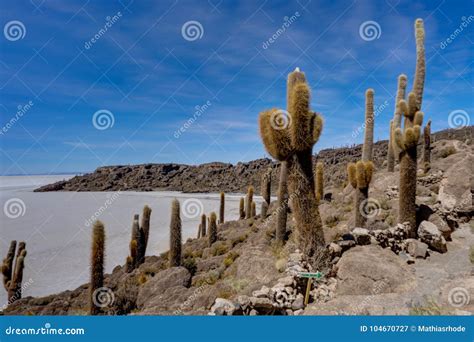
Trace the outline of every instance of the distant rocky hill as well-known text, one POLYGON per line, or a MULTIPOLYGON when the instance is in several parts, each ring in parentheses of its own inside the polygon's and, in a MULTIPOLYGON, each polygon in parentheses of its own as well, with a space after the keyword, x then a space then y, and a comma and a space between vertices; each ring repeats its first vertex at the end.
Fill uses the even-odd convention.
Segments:
MULTIPOLYGON (((259 193, 261 174, 272 167, 272 183, 273 191, 276 190, 278 175, 278 163, 268 159, 259 159, 244 163, 240 162, 235 165, 218 162, 208 163, 195 166, 179 164, 150 164, 110 166, 100 167, 91 173, 75 177, 66 181, 61 181, 35 189, 39 192, 48 191, 146 191, 165 190, 189 192, 246 192, 248 185, 253 185, 259 193)), ((361 145, 353 145, 355 146, 321 150, 315 157, 315 161, 322 161, 325 165, 325 185, 330 186, 339 186, 345 181, 346 175, 345 170, 347 163, 361 158, 361 145)), ((460 129, 450 129, 437 132, 431 135, 433 142, 443 139, 467 141, 471 144, 474 133, 474 125, 460 129)), ((374 161, 377 168, 383 167, 386 157, 388 140, 383 140, 374 144, 374 161)))

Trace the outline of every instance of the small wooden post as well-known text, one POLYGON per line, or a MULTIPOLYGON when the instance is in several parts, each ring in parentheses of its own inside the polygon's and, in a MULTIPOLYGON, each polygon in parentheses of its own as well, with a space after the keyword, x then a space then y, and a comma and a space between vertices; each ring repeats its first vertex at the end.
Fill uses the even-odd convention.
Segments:
POLYGON ((306 292, 305 296, 304 305, 307 306, 309 302, 309 298, 312 282, 312 278, 308 278, 306 292))

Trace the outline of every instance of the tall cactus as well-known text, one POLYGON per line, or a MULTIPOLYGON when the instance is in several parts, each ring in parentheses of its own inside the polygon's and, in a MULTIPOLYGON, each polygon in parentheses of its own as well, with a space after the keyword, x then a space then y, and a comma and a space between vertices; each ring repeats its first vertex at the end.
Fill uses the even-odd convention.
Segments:
POLYGON ((253 219, 256 215, 256 203, 254 202, 252 202, 251 207, 251 216, 253 219))
MULTIPOLYGON (((406 88, 407 84, 407 79, 406 75, 402 74, 398 76, 397 92, 395 102, 395 109, 393 118, 390 122, 390 133, 388 149, 387 158, 387 172, 394 172, 395 162, 395 150, 393 133, 395 129, 401 125, 401 120, 402 114, 400 111, 399 102, 405 99, 406 88)), ((398 162, 398 155, 397 160, 398 162)))
POLYGON ((283 243, 286 235, 286 229, 288 210, 288 169, 286 161, 280 161, 280 175, 278 191, 278 197, 277 220, 276 235, 276 239, 279 243, 283 243))
POLYGON ((266 201, 263 201, 261 205, 261 218, 262 220, 266 219, 267 215, 268 207, 268 205, 266 201))
POLYGON ((371 182, 374 168, 372 161, 359 161, 356 163, 349 163, 347 167, 348 179, 351 186, 355 189, 354 196, 354 223, 356 227, 365 227, 367 218, 367 211, 369 207, 368 202, 369 183, 371 182))
POLYGON ((147 205, 145 205, 143 209, 141 224, 140 229, 142 242, 141 243, 141 248, 139 251, 139 264, 143 263, 144 261, 145 256, 149 238, 151 212, 152 212, 151 208, 147 205))
POLYGON ((215 212, 212 212, 210 216, 209 227, 208 241, 210 246, 215 242, 217 241, 217 229, 216 216, 215 212))
POLYGON ((393 135, 395 156, 399 156, 400 164, 400 175, 399 214, 398 223, 409 222, 411 226, 410 237, 416 237, 416 194, 417 172, 417 145, 419 140, 421 127, 423 120, 423 113, 421 109, 424 84, 425 74, 425 59, 424 38, 425 34, 422 19, 417 19, 415 23, 416 50, 417 54, 415 77, 412 90, 408 96, 408 101, 402 100, 398 103, 400 112, 405 116, 403 131, 400 126, 394 130, 393 135))
POLYGON ((430 119, 424 128, 423 137, 424 141, 423 156, 423 161, 424 173, 428 173, 431 168, 431 121, 430 119))
POLYGON ((239 207, 239 219, 245 219, 246 216, 245 211, 245 200, 242 196, 242 198, 240 198, 239 207))
POLYGON ((372 160, 373 156, 373 146, 374 124, 374 89, 367 89, 365 96, 366 97, 365 118, 365 131, 363 148, 362 155, 362 160, 367 161, 372 160))
POLYGON ((246 203, 245 214, 246 214, 245 218, 247 219, 251 218, 252 215, 251 208, 253 200, 254 189, 253 186, 249 186, 248 189, 246 199, 246 203))
POLYGON ((271 169, 270 169, 262 175, 261 184, 261 194, 264 200, 268 205, 270 204, 271 196, 271 169))
POLYGON ((104 276, 105 246, 105 229, 103 223, 100 221, 95 221, 93 225, 92 236, 91 259, 90 263, 91 263, 90 285, 89 294, 90 315, 97 315, 102 312, 102 308, 96 305, 100 293, 98 293, 103 286, 104 276))
POLYGON ((287 98, 289 118, 283 110, 271 109, 260 113, 259 120, 260 134, 265 147, 269 154, 276 159, 288 162, 289 176, 289 188, 293 198, 292 202, 296 223, 298 244, 303 253, 310 257, 323 248, 325 244, 321 219, 314 191, 314 179, 312 163, 312 147, 318 140, 322 130, 323 122, 321 116, 310 110, 310 90, 304 74, 297 69, 289 74, 287 84, 287 98))
POLYGON ((3 261, 2 265, 3 283, 8 295, 8 304, 11 304, 22 297, 22 285, 24 265, 24 260, 27 254, 25 241, 18 244, 18 250, 16 251, 17 241, 11 241, 9 249, 6 257, 3 261), (16 258, 16 262, 15 259, 15 250, 16 252, 16 258))
POLYGON ((319 203, 324 197, 324 181, 323 176, 324 178, 324 167, 322 162, 318 162, 316 165, 316 180, 315 184, 316 188, 316 199, 319 203))
POLYGON ((143 213, 142 217, 141 224, 139 224, 139 215, 135 214, 133 219, 130 245, 130 254, 127 258, 126 265, 127 272, 131 272, 134 269, 141 265, 144 261, 149 237, 151 210, 146 204, 143 209, 143 213))
POLYGON ((201 237, 205 237, 207 235, 206 228, 206 216, 207 215, 203 214, 201 216, 201 237))
POLYGON ((221 192, 220 195, 220 199, 219 216, 219 224, 220 224, 224 223, 225 207, 225 196, 224 192, 221 192))
POLYGON ((181 236, 181 228, 180 209, 180 205, 178 199, 174 199, 172 203, 171 211, 170 230, 170 240, 169 263, 169 267, 176 267, 181 265, 181 249, 182 245, 181 236))

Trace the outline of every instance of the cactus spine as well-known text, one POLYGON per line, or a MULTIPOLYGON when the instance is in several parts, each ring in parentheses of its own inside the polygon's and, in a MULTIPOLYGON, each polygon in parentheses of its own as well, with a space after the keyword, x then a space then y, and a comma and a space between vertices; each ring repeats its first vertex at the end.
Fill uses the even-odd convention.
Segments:
POLYGON ((349 163, 347 167, 348 179, 351 186, 355 189, 354 198, 354 223, 356 227, 365 227, 367 217, 369 184, 372 178, 374 167, 372 161, 359 161, 356 163, 349 163))
POLYGON ((220 195, 220 200, 219 217, 219 224, 220 224, 224 223, 224 219, 225 205, 225 196, 224 192, 221 192, 220 195))
POLYGON ((263 174, 261 182, 261 194, 264 200, 268 205, 270 204, 271 196, 271 169, 269 170, 263 174))
POLYGON ((11 304, 17 300, 21 299, 22 293, 22 285, 24 265, 24 260, 27 254, 25 241, 18 244, 18 250, 16 251, 17 241, 11 241, 9 249, 6 257, 3 261, 2 265, 3 283, 8 295, 8 304, 11 304), (16 252, 16 261, 15 260, 15 250, 16 252))
POLYGON ((323 162, 318 162, 316 165, 316 199, 319 203, 324 197, 324 178, 323 180, 324 174, 323 162))
POLYGON ((89 292, 90 315, 97 315, 102 312, 101 308, 94 303, 97 302, 98 290, 103 287, 104 274, 105 248, 105 229, 103 223, 100 221, 95 221, 93 226, 92 235, 91 261, 90 287, 89 292))
POLYGON ((245 200, 242 196, 242 198, 240 198, 239 207, 239 219, 245 219, 245 200))
MULTIPOLYGON (((395 107, 394 116, 390 123, 390 133, 387 158, 387 168, 388 172, 394 172, 395 160, 395 148, 396 148, 393 135, 394 130, 401 125, 401 118, 402 114, 400 111, 399 102, 405 99, 405 95, 407 82, 407 78, 405 74, 401 74, 398 78, 397 91, 395 102, 395 107)), ((398 162, 398 155, 397 160, 398 162)))
POLYGON ((428 173, 431 168, 431 162, 430 164, 431 158, 430 159, 431 149, 431 121, 430 119, 424 128, 423 138, 424 137, 423 159, 424 163, 424 173, 428 173))
POLYGON ((210 246, 215 242, 217 241, 217 229, 216 216, 215 212, 212 212, 210 216, 209 229, 209 246, 210 246))
POLYGON ((420 129, 423 119, 423 113, 421 109, 424 84, 425 72, 424 27, 422 19, 417 19, 415 23, 416 50, 417 54, 415 77, 412 91, 408 94, 408 101, 402 100, 398 103, 400 112, 405 116, 403 131, 401 127, 394 129, 393 136, 395 151, 395 156, 399 155, 400 163, 400 179, 399 214, 398 223, 409 222, 411 227, 410 237, 416 237, 416 201, 417 155, 417 146, 420 135, 420 129))
POLYGON ((169 267, 176 267, 181 265, 181 228, 180 209, 180 205, 178 199, 174 199, 172 203, 171 211, 170 230, 170 240, 169 263, 169 267))
POLYGON ((278 242, 283 243, 286 235, 286 230, 288 207, 288 169, 286 160, 280 163, 280 175, 278 193, 278 201, 277 218, 276 239, 278 242))
POLYGON ((362 155, 362 160, 367 161, 372 160, 373 156, 373 148, 374 114, 374 89, 367 89, 365 96, 366 97, 365 120, 365 131, 363 148, 362 155))
POLYGON ((322 130, 323 122, 321 116, 310 110, 310 90, 304 74, 297 69, 289 74, 287 84, 287 101, 289 117, 285 117, 285 113, 280 110, 272 109, 260 113, 259 120, 260 134, 265 147, 269 154, 276 159, 288 162, 289 178, 289 188, 293 198, 292 202, 297 231, 297 241, 300 248, 305 255, 312 256, 318 251, 323 249, 325 244, 321 220, 314 190, 315 188, 312 161, 312 147, 318 140, 322 130))
POLYGON ((253 186, 249 186, 248 189, 246 199, 246 205, 245 214, 246 214, 245 218, 248 219, 252 217, 252 206, 254 189, 253 186))

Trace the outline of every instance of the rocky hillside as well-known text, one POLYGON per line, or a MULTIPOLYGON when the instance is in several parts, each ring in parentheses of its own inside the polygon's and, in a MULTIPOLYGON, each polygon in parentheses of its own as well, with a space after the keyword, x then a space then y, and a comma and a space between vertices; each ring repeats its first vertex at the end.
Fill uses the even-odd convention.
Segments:
MULTIPOLYGON (((181 267, 168 268, 168 254, 147 257, 143 264, 129 273, 122 264, 105 276, 104 291, 101 304, 105 314, 162 315, 271 315, 343 315, 347 314, 372 315, 470 315, 474 313, 474 281, 472 275, 474 264, 473 178, 474 152, 470 139, 442 139, 446 136, 436 138, 432 146, 432 168, 428 174, 419 171, 417 183, 417 238, 408 238, 408 225, 396 223, 398 203, 398 172, 390 173, 380 168, 374 175, 370 188, 370 196, 375 206, 368 216, 367 229, 354 227, 353 190, 351 186, 340 186, 328 200, 323 200, 320 205, 326 243, 327 258, 308 260, 296 249, 293 231, 294 221, 291 212, 288 218, 288 241, 283 248, 275 243, 275 213, 278 209, 276 203, 272 202, 268 216, 226 222, 218 226, 218 240, 210 246, 206 237, 187 240, 183 247, 183 262, 181 267), (320 271, 320 278, 311 286, 308 305, 303 304, 307 279, 298 276, 299 272, 320 271)), ((2 314, 53 315, 82 315, 88 312, 88 283, 74 290, 39 298, 28 297, 16 301, 4 310, 2 314)), ((335 157, 334 168, 344 167, 345 161, 357 157, 358 149, 339 149, 321 152, 327 159, 335 157)), ((382 163, 382 142, 377 144, 378 164, 382 163)), ((152 226, 151 235, 154 229, 168 229, 152 226)), ((129 251, 123 250, 124 260, 129 251)))
MULTIPOLYGON (((244 163, 231 164, 216 162, 195 166, 179 164, 149 164, 100 167, 92 173, 78 176, 66 181, 62 181, 41 187, 35 191, 141 191, 168 190, 188 192, 246 192, 248 185, 253 185, 259 193, 261 174, 269 168, 273 168, 272 177, 273 191, 276 191, 278 175, 278 164, 268 159, 260 159, 244 163)), ((325 183, 329 186, 340 186, 346 179, 345 168, 348 162, 352 162, 361 158, 361 145, 356 146, 322 150, 316 156, 315 161, 322 161, 325 165, 325 183)), ((432 140, 449 139, 464 141, 471 141, 474 134, 474 125, 458 130, 445 130, 432 134, 432 140)), ((374 161, 378 169, 382 168, 386 159, 387 145, 388 141, 378 141, 374 146, 374 161)))

